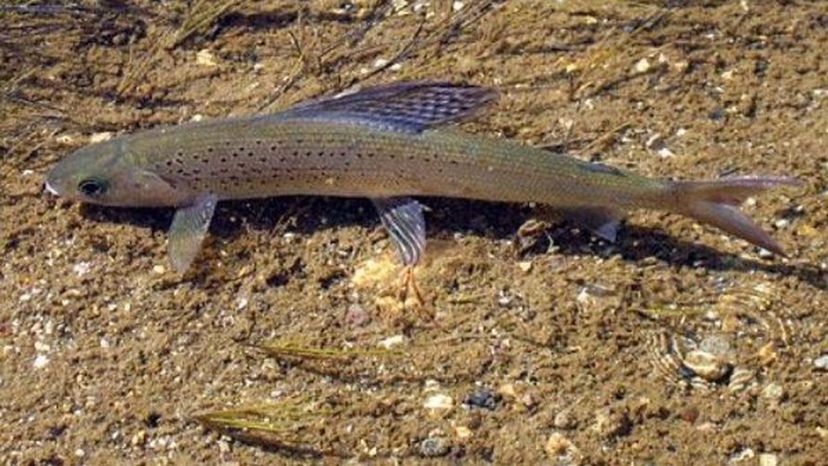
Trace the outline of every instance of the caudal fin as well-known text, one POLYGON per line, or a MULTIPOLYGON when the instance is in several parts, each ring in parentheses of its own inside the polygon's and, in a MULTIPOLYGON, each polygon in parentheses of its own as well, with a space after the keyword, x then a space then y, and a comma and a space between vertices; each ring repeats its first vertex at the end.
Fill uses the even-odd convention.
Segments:
POLYGON ((714 226, 774 253, 785 256, 784 252, 777 242, 737 208, 745 199, 771 188, 783 185, 798 186, 800 182, 790 177, 740 177, 709 181, 675 182, 679 212, 697 220, 714 226))

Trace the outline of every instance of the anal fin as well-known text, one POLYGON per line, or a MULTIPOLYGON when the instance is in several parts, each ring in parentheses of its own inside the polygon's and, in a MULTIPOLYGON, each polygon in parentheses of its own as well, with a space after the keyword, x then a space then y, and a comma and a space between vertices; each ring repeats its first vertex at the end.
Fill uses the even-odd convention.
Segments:
POLYGON ((197 255, 208 230, 217 202, 217 197, 213 194, 205 194, 198 197, 192 205, 180 208, 175 213, 169 232, 168 252, 172 266, 178 273, 185 273, 197 255))
POLYGON ((598 237, 610 242, 616 242, 618 229, 623 216, 621 212, 615 209, 600 207, 586 207, 582 208, 561 209, 561 212, 564 218, 577 224, 585 228, 598 237))

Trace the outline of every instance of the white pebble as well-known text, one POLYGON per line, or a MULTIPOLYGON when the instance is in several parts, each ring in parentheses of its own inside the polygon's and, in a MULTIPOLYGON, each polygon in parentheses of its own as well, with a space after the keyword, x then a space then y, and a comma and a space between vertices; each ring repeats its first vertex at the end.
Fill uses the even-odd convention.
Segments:
POLYGON ((432 410, 447 410, 453 408, 453 400, 450 396, 443 394, 438 393, 432 395, 427 398, 423 404, 424 408, 432 410))
POLYGON ((405 341, 404 335, 393 335, 395 336, 388 337, 378 342, 378 346, 382 347, 386 349, 390 349, 395 346, 402 345, 405 341))
POLYGON ((36 357, 33 363, 33 367, 36 369, 40 369, 45 367, 49 362, 49 358, 45 355, 40 354, 36 357))
POLYGON ((77 276, 81 277, 88 273, 91 269, 91 262, 81 262, 73 265, 73 270, 77 276))
POLYGON ((828 371, 828 354, 826 354, 814 360, 814 365, 816 369, 824 371, 828 371))
POLYGON ((643 58, 640 60, 634 65, 633 70, 637 73, 643 73, 647 72, 650 68, 651 66, 649 60, 645 58, 643 58))
POLYGON ((769 453, 763 453, 759 455, 759 466, 778 466, 778 459, 777 455, 769 453))
POLYGON ((196 53, 196 63, 200 65, 207 66, 216 66, 217 64, 215 58, 210 50, 203 49, 196 53))
POLYGON ((89 143, 93 144, 110 140, 114 135, 110 132, 101 132, 90 135, 89 139, 89 143))

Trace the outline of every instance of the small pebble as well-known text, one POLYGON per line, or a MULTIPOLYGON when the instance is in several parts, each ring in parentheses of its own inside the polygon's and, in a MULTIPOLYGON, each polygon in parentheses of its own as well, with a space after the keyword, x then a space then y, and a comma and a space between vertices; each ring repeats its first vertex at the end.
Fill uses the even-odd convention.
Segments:
POLYGON ((567 410, 563 410, 556 414, 553 421, 553 425, 557 428, 566 430, 574 428, 576 425, 575 419, 573 417, 571 411, 567 410))
POLYGON ((828 354, 821 356, 815 360, 814 361, 814 365, 817 370, 826 371, 828 371, 828 354))
POLYGON ((36 357, 33 363, 33 367, 36 369, 40 369, 45 367, 49 362, 49 358, 45 355, 40 354, 36 357))
POLYGON ((643 73, 648 72, 651 66, 649 60, 645 58, 643 58, 634 64, 633 70, 637 73, 643 73))
POLYGON ((390 349, 395 346, 402 345, 405 341, 405 337, 402 335, 395 335, 386 338, 382 340, 377 345, 386 349, 390 349))
POLYGON ((215 58, 211 51, 207 49, 203 49, 196 53, 196 63, 200 65, 213 67, 217 65, 215 58))
POLYGON ((699 416, 699 411, 696 407, 692 406, 685 409, 681 412, 680 417, 687 422, 691 424, 697 420, 699 416))
POLYGON ((781 385, 775 383, 771 383, 763 388, 762 393, 762 397, 767 399, 773 402, 777 403, 782 400, 785 394, 783 389, 781 385))
POLYGON ((453 408, 453 400, 450 396, 443 394, 438 393, 430 396, 426 399, 423 405, 424 408, 432 410, 447 410, 453 408))
POLYGON ((471 407, 482 408, 490 410, 495 410, 500 399, 499 395, 498 395, 490 389, 485 387, 480 387, 466 397, 463 403, 471 407))
POLYGON ((456 426, 455 429, 455 434, 456 434, 458 438, 463 439, 470 438, 473 434, 473 433, 468 427, 462 426, 456 426))
POLYGON ((161 265, 157 265, 153 267, 152 271, 156 274, 160 275, 164 274, 166 270, 165 270, 164 266, 161 265))
POLYGON ((777 455, 769 453, 763 453, 759 455, 759 466, 778 466, 778 459, 777 455))
POLYGON ((109 132, 101 132, 92 134, 89 138, 89 143, 92 144, 107 141, 113 137, 113 133, 109 132))
POLYGON ((450 442, 446 439, 442 437, 430 437, 423 440, 420 445, 420 452, 423 457, 438 457, 446 455, 449 452, 450 442))

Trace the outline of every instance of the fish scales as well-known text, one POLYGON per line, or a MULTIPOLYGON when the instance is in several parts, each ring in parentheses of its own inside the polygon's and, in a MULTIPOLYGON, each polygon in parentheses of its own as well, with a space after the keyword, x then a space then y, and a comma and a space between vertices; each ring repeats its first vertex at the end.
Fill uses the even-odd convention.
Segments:
POLYGON ((498 93, 490 89, 453 83, 414 82, 396 83, 300 104, 277 114, 211 121, 137 133, 79 149, 52 169, 46 182, 47 190, 70 199, 113 206, 176 207, 168 244, 173 267, 183 273, 195 258, 219 200, 294 195, 358 196, 371 198, 405 265, 416 265, 426 245, 423 205, 407 196, 439 196, 513 202, 533 202, 558 208, 567 217, 604 239, 614 242, 623 212, 635 208, 656 209, 684 215, 712 225, 780 255, 783 249, 737 207, 744 199, 780 185, 800 184, 789 177, 738 177, 707 181, 676 181, 656 179, 505 140, 464 133, 444 126, 471 116, 479 108, 494 101, 498 93))
POLYGON ((461 197, 495 201, 530 202, 568 206, 602 205, 611 200, 629 207, 663 207, 663 196, 645 196, 654 191, 668 189, 668 184, 627 173, 595 173, 587 162, 519 144, 447 130, 432 130, 417 134, 393 133, 337 123, 313 122, 271 122, 261 118, 230 120, 219 124, 176 128, 127 140, 124 151, 151 155, 137 162, 195 191, 207 190, 217 193, 220 199, 237 199, 286 195, 317 195, 382 197, 408 195, 461 197))

